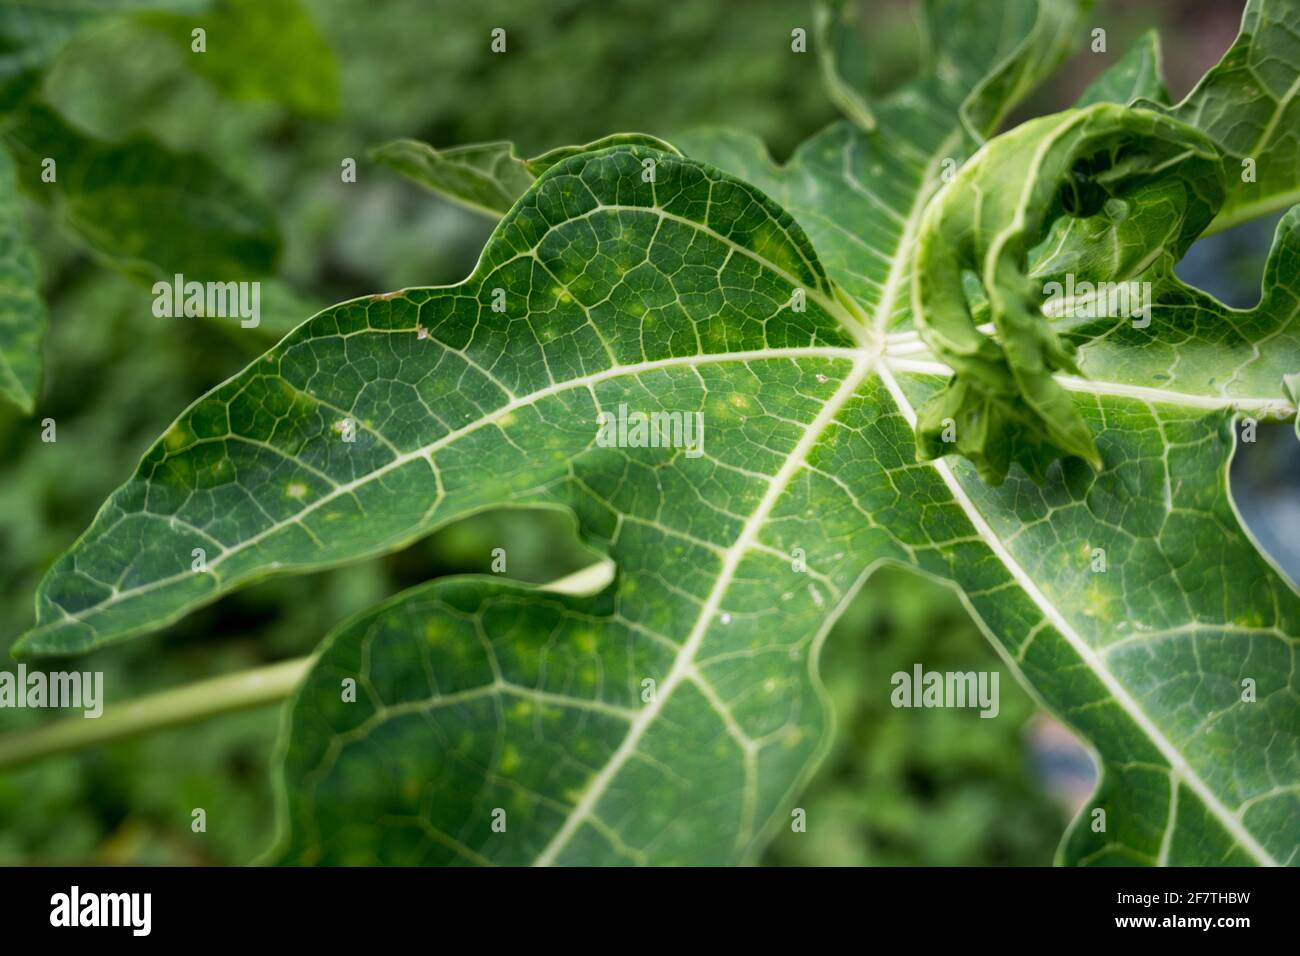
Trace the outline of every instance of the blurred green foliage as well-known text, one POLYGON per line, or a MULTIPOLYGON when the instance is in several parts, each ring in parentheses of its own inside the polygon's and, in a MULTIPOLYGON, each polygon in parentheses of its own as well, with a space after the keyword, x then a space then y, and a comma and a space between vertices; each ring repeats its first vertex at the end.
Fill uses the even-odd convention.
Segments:
MULTIPOLYGON (((365 158, 370 147, 405 135, 443 146, 509 137, 526 155, 628 129, 664 136, 698 124, 725 123, 762 135, 778 158, 833 117, 813 57, 790 52, 790 30, 812 27, 809 7, 789 0, 668 4, 653 0, 479 0, 384 0, 366 4, 304 0, 307 19, 290 29, 229 37, 221 22, 257 4, 228 0, 214 4, 207 49, 231 40, 258 68, 232 77, 213 62, 194 64, 185 36, 199 3, 177 3, 169 19, 102 18, 41 48, 39 94, 72 128, 114 144, 142 134, 176 153, 198 155, 275 210, 282 246, 276 275, 264 277, 264 327, 253 334, 232 321, 154 318, 149 287, 112 270, 60 221, 57 209, 29 208, 51 315, 45 386, 34 419, 0 409, 0 599, 7 610, 4 642, 27 626, 36 581, 179 411, 323 304, 403 286, 457 281, 473 266, 490 222, 440 201, 365 158), (488 53, 490 30, 507 29, 508 53, 488 53), (359 164, 356 184, 340 182, 340 163, 351 156, 359 164), (39 440, 44 417, 57 420, 57 443, 39 440)), ((1035 709, 948 590, 902 572, 885 570, 874 576, 827 641, 821 669, 840 724, 834 747, 803 797, 809 831, 779 834, 763 861, 786 864, 1039 864, 1049 862, 1066 818, 1029 773, 1022 724, 1035 709), (889 675, 918 661, 933 670, 1001 670, 1001 718, 981 721, 974 711, 898 711, 889 706, 889 675)), ((274 826, 270 769, 279 719, 277 708, 261 708, 0 774, 0 862, 245 863, 262 850, 274 826), (189 830, 194 807, 207 809, 207 833, 189 830)), ((590 562, 562 514, 506 510, 478 516, 380 561, 300 578, 273 580, 240 592, 156 635, 88 656, 77 667, 104 670, 109 704, 188 681, 309 652, 334 624, 398 590, 438 574, 488 571, 493 547, 508 546, 511 577, 549 581, 590 562)), ((884 89, 910 70, 917 50, 908 2, 879 2, 870 20, 873 85, 884 89)), ((51 716, 2 711, 0 733, 51 716)))
POLYGON ((823 651, 821 672, 838 719, 832 750, 800 802, 807 812, 807 833, 782 832, 767 850, 766 862, 780 865, 1049 865, 1066 818, 1044 799, 1041 785, 1030 776, 1023 729, 1035 706, 970 620, 954 591, 900 569, 878 570, 838 622, 823 651), (929 671, 998 671, 1002 707, 996 719, 984 719, 970 709, 897 710, 890 704, 891 674, 910 671, 918 661, 929 671))

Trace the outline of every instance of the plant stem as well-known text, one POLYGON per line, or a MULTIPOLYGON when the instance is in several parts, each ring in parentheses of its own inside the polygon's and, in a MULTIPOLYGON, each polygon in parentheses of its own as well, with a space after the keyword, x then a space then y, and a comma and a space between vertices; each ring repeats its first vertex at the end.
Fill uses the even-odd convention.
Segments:
POLYGON ((307 656, 192 683, 106 708, 100 718, 68 717, 33 729, 0 736, 0 768, 12 767, 37 759, 201 719, 218 714, 256 707, 283 699, 291 693, 315 658, 307 656))
MULTIPOLYGON (((69 717, 32 729, 0 735, 0 769, 10 768, 42 758, 216 716, 278 702, 290 696, 316 659, 313 655, 262 666, 181 686, 106 708, 99 718, 69 717)), ((590 593, 604 587, 612 578, 613 565, 606 560, 542 586, 549 590, 575 594, 590 593)))

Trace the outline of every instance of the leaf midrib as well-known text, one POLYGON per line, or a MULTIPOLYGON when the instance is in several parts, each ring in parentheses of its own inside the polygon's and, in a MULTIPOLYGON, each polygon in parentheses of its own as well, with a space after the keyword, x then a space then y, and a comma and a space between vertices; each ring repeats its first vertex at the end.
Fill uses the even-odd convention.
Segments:
MULTIPOLYGON (((533 405, 547 398, 577 389, 588 388, 605 381, 626 376, 635 376, 669 368, 786 358, 822 358, 860 361, 865 356, 873 357, 878 353, 859 348, 805 346, 796 347, 699 354, 613 366, 598 372, 554 384, 511 400, 466 425, 448 432, 431 442, 396 456, 384 464, 350 482, 338 485, 294 514, 227 548, 207 562, 208 573, 220 581, 215 572, 225 560, 302 520, 323 506, 413 461, 424 459, 449 444, 481 428, 494 424, 511 413, 533 405)), ((102 602, 79 609, 74 616, 66 613, 61 619, 31 630, 27 639, 35 640, 48 631, 64 625, 69 620, 79 620, 112 607, 125 600, 136 598, 192 576, 193 571, 183 571, 130 589, 119 589, 102 602)))

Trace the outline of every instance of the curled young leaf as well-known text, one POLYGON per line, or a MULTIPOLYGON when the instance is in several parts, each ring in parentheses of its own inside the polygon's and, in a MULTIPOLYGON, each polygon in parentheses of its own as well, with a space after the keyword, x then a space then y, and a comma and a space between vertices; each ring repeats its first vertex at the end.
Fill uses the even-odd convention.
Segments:
POLYGON ((1212 219, 1225 194, 1217 148, 1198 130, 1153 112, 1101 103, 1028 122, 986 145, 933 201, 922 223, 912 286, 913 308, 923 341, 955 372, 952 380, 919 411, 918 450, 927 460, 955 452, 972 460, 986 482, 1001 483, 1012 462, 1019 462, 1031 476, 1041 479, 1047 466, 1062 456, 1078 456, 1099 469, 1102 463, 1092 434, 1053 374, 1078 371, 1072 350, 1044 315, 1044 299, 1059 298, 1068 277, 1081 282, 1125 282, 1142 274, 1160 260, 1176 261, 1212 219), (1049 272, 1031 275, 1031 263, 1046 256, 1053 262, 1049 272))

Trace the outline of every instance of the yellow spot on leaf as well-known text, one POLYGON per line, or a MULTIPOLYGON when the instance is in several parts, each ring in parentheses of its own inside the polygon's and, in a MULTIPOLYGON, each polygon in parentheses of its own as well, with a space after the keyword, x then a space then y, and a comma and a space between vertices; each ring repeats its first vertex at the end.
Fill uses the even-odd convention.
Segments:
POLYGON ((187 426, 181 422, 177 422, 164 434, 164 442, 167 449, 171 451, 179 450, 189 442, 191 435, 187 426))
POLYGON ((521 761, 519 752, 514 745, 508 745, 503 749, 499 763, 499 769, 502 773, 509 774, 515 771, 519 768, 521 761))
POLYGON ((1085 590, 1085 602, 1084 613, 1088 616, 1094 618, 1109 618, 1111 609, 1111 594, 1098 582, 1094 582, 1085 590))

